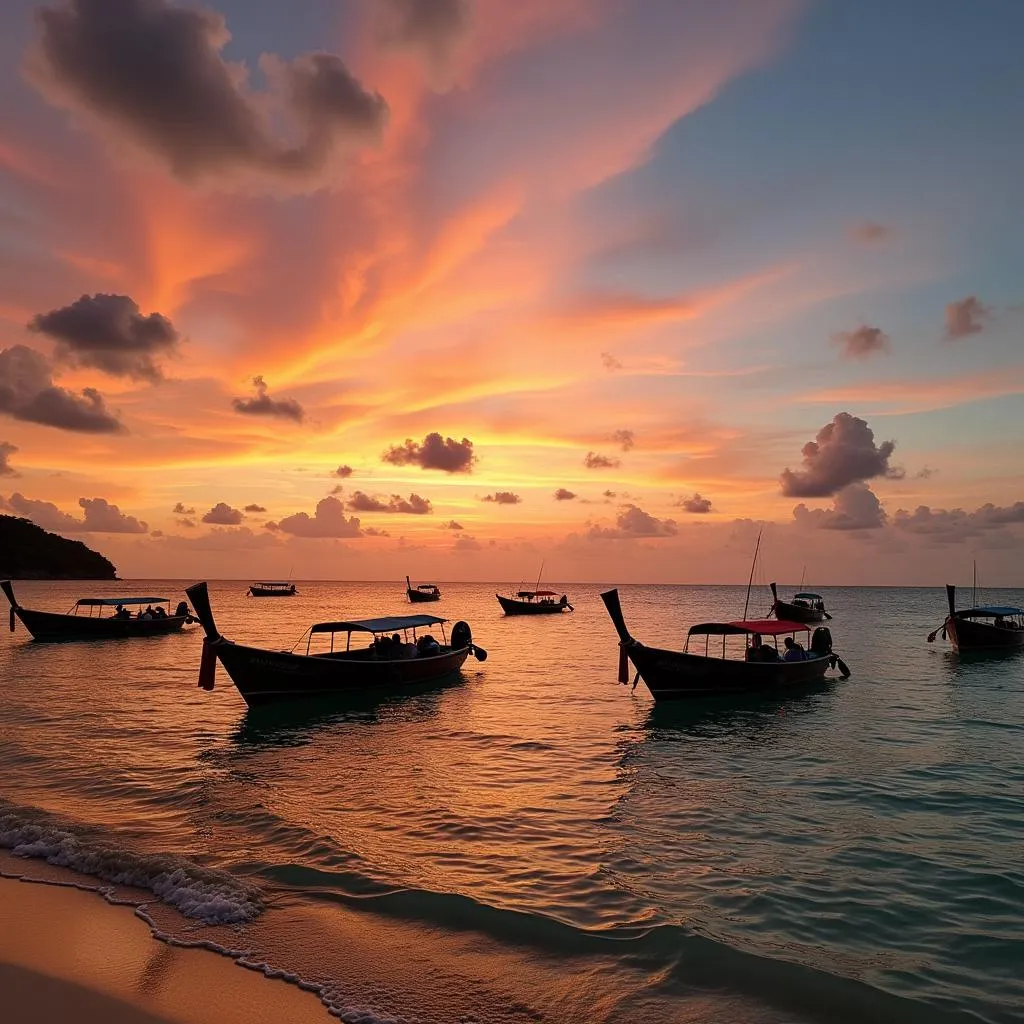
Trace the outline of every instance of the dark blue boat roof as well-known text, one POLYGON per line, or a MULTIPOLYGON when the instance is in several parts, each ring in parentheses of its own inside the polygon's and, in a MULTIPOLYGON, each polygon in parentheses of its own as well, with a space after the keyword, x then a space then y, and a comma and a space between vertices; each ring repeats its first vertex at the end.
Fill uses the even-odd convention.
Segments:
POLYGON ((98 606, 138 605, 160 603, 169 603, 169 599, 165 597, 136 597, 95 598, 83 598, 75 603, 81 607, 98 606))
POLYGON ((389 616, 370 619, 319 623, 311 627, 311 633, 336 632, 357 632, 388 633, 447 622, 449 620, 439 617, 425 614, 408 616, 389 616))
POLYGON ((1024 609, 1008 606, 981 606, 971 609, 958 611, 956 615, 964 617, 998 617, 1020 615, 1024 614, 1024 609))
POLYGON ((807 592, 802 592, 794 595, 795 599, 801 599, 822 600, 821 595, 815 593, 807 592))

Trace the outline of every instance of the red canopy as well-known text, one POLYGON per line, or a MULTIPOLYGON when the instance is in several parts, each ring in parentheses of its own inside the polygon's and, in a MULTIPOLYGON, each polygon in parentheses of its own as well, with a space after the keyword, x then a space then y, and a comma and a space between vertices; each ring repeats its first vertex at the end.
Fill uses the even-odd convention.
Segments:
POLYGON ((809 625, 784 620, 768 619, 758 620, 738 620, 730 622, 728 625, 744 630, 748 633, 766 635, 779 635, 802 631, 809 632, 809 625))
POLYGON ((534 592, 535 596, 557 596, 557 593, 552 591, 546 590, 540 590, 534 592))

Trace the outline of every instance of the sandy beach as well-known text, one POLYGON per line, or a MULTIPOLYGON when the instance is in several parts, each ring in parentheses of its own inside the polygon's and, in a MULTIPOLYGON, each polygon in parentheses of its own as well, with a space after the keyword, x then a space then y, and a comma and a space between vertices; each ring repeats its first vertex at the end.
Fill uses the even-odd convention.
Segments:
POLYGON ((133 914, 132 908, 112 906, 96 894, 70 888, 0 878, 0 991, 4 992, 3 1019, 10 1024, 40 1024, 73 1019, 82 1024, 252 1024, 256 1022, 321 1022, 330 1018, 317 997, 283 982, 268 979, 210 951, 171 947, 153 938, 147 925, 133 914))

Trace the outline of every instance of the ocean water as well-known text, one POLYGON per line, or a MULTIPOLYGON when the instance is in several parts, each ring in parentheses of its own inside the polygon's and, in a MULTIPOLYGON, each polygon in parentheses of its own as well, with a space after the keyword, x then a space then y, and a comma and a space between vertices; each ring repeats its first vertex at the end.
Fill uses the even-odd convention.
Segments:
MULTIPOLYGON (((944 617, 941 590, 826 588, 836 647, 854 674, 810 692, 780 697, 655 707, 646 690, 616 683, 616 640, 595 586, 565 586, 576 613, 538 619, 501 617, 491 585, 451 583, 430 611, 468 621, 490 657, 447 685, 353 701, 248 711, 221 668, 213 693, 196 688, 201 634, 101 644, 34 645, 21 627, 0 641, 0 843, 26 875, 60 864, 111 898, 133 903, 164 940, 205 943, 247 966, 315 990, 329 1012, 346 1021, 456 1024, 653 1022, 1020 1021, 1024 1013, 1024 656, 966 661, 924 638, 944 617)), ((401 584, 306 583, 293 600, 247 600, 242 582, 210 584, 219 627, 230 638, 283 649, 314 620, 409 612, 401 584)), ((742 613, 743 588, 628 586, 619 589, 630 630, 643 641, 678 647, 689 623, 742 613)), ((20 583, 24 605, 63 611, 82 594, 162 591, 177 601, 183 584, 149 581, 126 584, 20 583)), ((1023 603, 1024 592, 989 592, 987 599, 1023 603)), ((768 610, 763 589, 752 600, 752 615, 768 610)))

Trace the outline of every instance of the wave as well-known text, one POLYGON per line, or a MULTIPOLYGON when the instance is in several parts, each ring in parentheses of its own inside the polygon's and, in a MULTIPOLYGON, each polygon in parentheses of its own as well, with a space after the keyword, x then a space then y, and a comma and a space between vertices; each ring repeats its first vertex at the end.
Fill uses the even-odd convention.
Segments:
POLYGON ((660 987, 667 992, 706 989, 742 994, 789 1013, 796 1013, 835 1024, 860 1024, 867 1019, 878 1024, 913 1024, 925 1017, 933 1024, 962 1024, 1002 1018, 989 1018, 888 990, 864 980, 793 959, 783 959, 742 948, 686 925, 661 921, 638 922, 597 929, 585 928, 539 913, 492 906, 463 894, 412 888, 384 888, 380 882, 351 871, 335 872, 297 864, 267 866, 260 873, 268 882, 301 892, 309 899, 339 903, 434 928, 481 933, 503 944, 567 957, 614 956, 620 964, 636 967, 660 978, 660 987))
POLYGON ((171 854, 140 854, 113 845, 99 837, 60 821, 46 811, 16 805, 0 800, 0 847, 21 858, 38 859, 114 885, 122 885, 147 890, 185 917, 210 925, 236 925, 252 921, 262 913, 264 905, 260 891, 226 872, 204 867, 191 860, 171 854))

